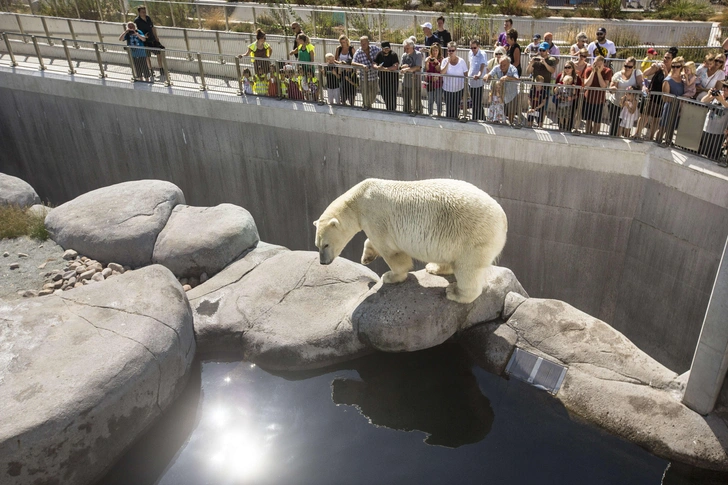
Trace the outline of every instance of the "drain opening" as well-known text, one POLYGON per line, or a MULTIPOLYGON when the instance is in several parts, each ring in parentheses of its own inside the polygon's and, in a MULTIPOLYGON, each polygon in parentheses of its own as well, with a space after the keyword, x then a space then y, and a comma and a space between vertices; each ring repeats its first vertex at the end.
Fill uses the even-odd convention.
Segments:
POLYGON ((536 387, 547 391, 554 395, 558 392, 564 379, 568 369, 562 365, 552 362, 520 348, 516 348, 510 359, 506 368, 506 373, 510 376, 528 383, 536 387))

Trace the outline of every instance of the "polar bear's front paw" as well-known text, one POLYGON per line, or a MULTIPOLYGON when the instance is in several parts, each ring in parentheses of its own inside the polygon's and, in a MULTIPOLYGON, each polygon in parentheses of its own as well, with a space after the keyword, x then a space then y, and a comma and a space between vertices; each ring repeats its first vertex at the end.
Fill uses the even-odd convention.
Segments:
POLYGON ((451 300, 459 303, 468 304, 473 302, 481 294, 477 293, 477 294, 473 292, 465 293, 461 291, 456 282, 449 284, 446 288, 446 297, 451 300))
POLYGON ((400 283, 406 280, 407 276, 407 273, 399 274, 395 273, 392 271, 388 271, 382 275, 382 281, 386 284, 393 284, 400 283))
POLYGON ((452 266, 448 264, 428 263, 425 268, 428 273, 436 275, 446 275, 453 274, 452 266))

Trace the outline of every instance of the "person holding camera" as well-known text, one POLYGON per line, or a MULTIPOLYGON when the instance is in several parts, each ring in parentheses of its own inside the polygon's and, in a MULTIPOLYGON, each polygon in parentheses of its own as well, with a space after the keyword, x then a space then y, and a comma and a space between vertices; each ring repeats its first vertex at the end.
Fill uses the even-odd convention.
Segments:
POLYGON ((132 58, 134 65, 134 80, 150 82, 150 71, 148 68, 146 49, 139 48, 144 46, 146 38, 142 32, 137 29, 134 22, 127 22, 126 29, 119 37, 119 41, 125 41, 130 48, 132 58))
POLYGON ((699 154, 707 157, 714 161, 718 161, 720 157, 725 131, 728 127, 728 102, 726 99, 728 96, 728 83, 723 85, 723 81, 718 81, 715 85, 701 100, 704 103, 710 105, 705 121, 699 147, 699 154))
POLYGON ((555 72, 558 61, 555 57, 551 56, 549 52, 549 43, 543 42, 539 47, 539 55, 531 59, 527 68, 527 74, 531 74, 534 79, 539 75, 545 78, 543 82, 547 84, 551 82, 552 76, 555 72))

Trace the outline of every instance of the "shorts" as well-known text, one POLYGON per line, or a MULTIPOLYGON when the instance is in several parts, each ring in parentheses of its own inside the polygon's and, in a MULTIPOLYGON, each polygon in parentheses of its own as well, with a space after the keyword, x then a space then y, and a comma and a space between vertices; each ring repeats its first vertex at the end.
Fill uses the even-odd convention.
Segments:
POLYGON ((590 121, 600 123, 602 119, 602 115, 604 106, 604 103, 597 103, 593 104, 588 102, 585 100, 582 105, 582 119, 586 121, 590 121))
POLYGON ((147 55, 148 57, 152 55, 152 53, 159 55, 159 50, 164 50, 165 46, 161 44, 157 38, 152 38, 145 41, 144 46, 149 48, 152 49, 159 49, 156 51, 147 50, 147 55))

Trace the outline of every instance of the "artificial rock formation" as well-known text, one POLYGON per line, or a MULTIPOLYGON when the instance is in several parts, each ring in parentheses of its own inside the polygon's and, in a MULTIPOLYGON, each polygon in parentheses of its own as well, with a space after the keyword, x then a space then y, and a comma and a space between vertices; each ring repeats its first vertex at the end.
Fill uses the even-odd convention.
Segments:
POLYGON ((0 408, 3 414, 0 424, 0 483, 9 485, 47 483, 90 483, 99 478, 110 464, 172 403, 185 386, 195 350, 191 311, 183 291, 171 272, 161 266, 155 265, 121 275, 102 284, 83 287, 75 291, 0 305, 0 408))
POLYGON ((156 180, 142 180, 117 184, 88 192, 54 209, 46 218, 46 226, 53 240, 64 248, 72 248, 80 253, 104 263, 113 261, 133 267, 140 267, 151 263, 155 242, 167 222, 174 207, 185 202, 183 192, 172 183, 156 180))
POLYGON ((31 185, 19 178, 11 176, 6 174, 0 173, 0 205, 10 205, 22 207, 30 207, 41 202, 40 198, 31 185))

